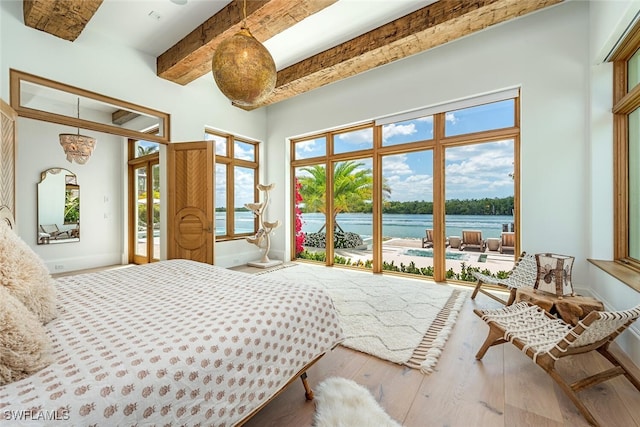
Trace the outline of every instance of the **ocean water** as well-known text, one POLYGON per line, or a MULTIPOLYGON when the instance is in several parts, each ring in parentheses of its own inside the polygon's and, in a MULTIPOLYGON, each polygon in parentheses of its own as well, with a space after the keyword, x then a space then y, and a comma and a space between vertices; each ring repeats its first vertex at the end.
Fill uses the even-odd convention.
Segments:
MULTIPOLYGON (((483 238, 500 237, 504 225, 510 226, 514 221, 512 216, 446 215, 446 236, 462 236, 462 230, 478 230, 482 231, 483 238)), ((395 238, 421 238, 425 236, 425 229, 433 228, 433 215, 421 214, 383 214, 383 228, 382 233, 384 237, 395 238)), ((359 234, 364 238, 371 237, 373 229, 372 220, 372 214, 340 213, 337 217, 337 222, 343 230, 359 234)), ((325 222, 324 215, 319 213, 303 214, 303 232, 318 232, 325 222)), ((237 212, 235 223, 238 232, 251 232, 253 228, 253 214, 249 212, 237 212)), ((216 230, 224 230, 224 213, 216 213, 216 230)))
MULTIPOLYGON (((465 215, 446 215, 446 236, 462 236, 462 230, 478 230, 482 231, 483 238, 500 237, 504 225, 510 228, 514 221, 513 216, 487 216, 465 215)), ((428 214, 383 214, 382 233, 384 237, 405 238, 421 238, 425 236, 425 229, 433 228, 433 216, 428 214)), ((335 220, 343 230, 360 234, 363 238, 370 237, 373 231, 372 214, 340 213, 335 220)), ((303 232, 316 232, 325 224, 324 215, 317 213, 312 214, 303 214, 303 232)))

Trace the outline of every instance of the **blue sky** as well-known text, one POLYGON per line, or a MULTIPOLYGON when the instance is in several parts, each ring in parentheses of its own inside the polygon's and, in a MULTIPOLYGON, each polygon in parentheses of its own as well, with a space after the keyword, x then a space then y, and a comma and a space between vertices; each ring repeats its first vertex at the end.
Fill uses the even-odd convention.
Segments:
MULTIPOLYGON (((445 177, 446 199, 475 199, 514 196, 514 184, 510 174, 514 172, 513 157, 514 144, 511 140, 447 148, 445 160, 445 177)), ((413 153, 385 156, 383 160, 383 176, 391 190, 391 201, 409 201, 418 200, 433 201, 433 158, 430 149, 413 153)), ((514 100, 507 100, 446 113, 445 133, 448 137, 486 130, 514 126, 514 100)), ((433 116, 383 125, 383 145, 387 146, 433 139, 433 116)), ((337 134, 334 139, 334 152, 340 153, 373 148, 373 132, 371 128, 361 130, 337 134)), ((238 169, 235 175, 236 192, 236 207, 253 201, 253 175, 238 169)), ((305 141, 296 144, 296 159, 325 156, 326 142, 323 138, 305 141)), ((216 166, 216 206, 224 206, 227 182, 224 168, 216 166)), ((205 138, 215 141, 217 154, 225 154, 226 139, 208 133, 205 138)), ((252 160, 241 145, 235 144, 235 156, 252 160)), ((371 159, 362 159, 364 169, 372 167, 371 159)))
MULTIPOLYGON (((486 143, 447 148, 445 158, 445 177, 446 199, 475 199, 514 196, 514 184, 510 175, 514 170, 514 140, 506 140, 486 143)), ((433 201, 433 159, 431 150, 383 157, 383 175, 387 184, 392 189, 390 200, 405 201, 422 200, 433 201)), ((451 136, 486 130, 513 126, 513 100, 499 102, 447 113, 446 117, 445 134, 451 136)), ((433 139, 433 117, 428 117, 383 125, 383 145, 386 146, 433 139)), ((372 129, 366 129, 335 135, 335 152, 340 153, 372 148, 372 129)), ((309 158, 324 154, 325 140, 321 138, 296 144, 296 158, 309 158)), ((371 160, 363 160, 365 168, 371 168, 371 160)))

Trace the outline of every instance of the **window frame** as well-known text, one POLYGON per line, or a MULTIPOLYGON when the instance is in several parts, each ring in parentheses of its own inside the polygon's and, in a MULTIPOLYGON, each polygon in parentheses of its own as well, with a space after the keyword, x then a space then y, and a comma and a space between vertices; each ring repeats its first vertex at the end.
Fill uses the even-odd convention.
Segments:
MULTIPOLYGON (((205 134, 213 135, 217 137, 226 139, 226 155, 215 154, 214 164, 224 164, 226 167, 226 199, 225 224, 226 226, 225 233, 220 235, 215 235, 215 241, 223 241, 243 239, 256 234, 259 226, 257 218, 254 218, 254 228, 253 232, 247 233, 235 233, 235 168, 240 167, 254 170, 253 200, 257 201, 259 196, 257 188, 259 181, 259 146, 260 142, 237 136, 232 134, 206 129, 205 134), (246 144, 252 145, 254 149, 254 160, 252 161, 236 158, 234 157, 235 143, 237 141, 246 144)), ((214 216, 216 211, 214 205, 214 216)))
MULTIPOLYGON (((629 253, 629 205, 630 201, 629 192, 629 134, 628 130, 629 122, 629 115, 640 108, 640 82, 632 88, 628 88, 628 81, 629 77, 628 68, 630 59, 640 50, 640 23, 637 23, 622 41, 609 60, 613 63, 613 138, 614 172, 613 181, 614 187, 614 263, 625 267, 633 273, 640 272, 640 260, 631 257, 629 253)), ((640 287, 634 286, 633 281, 625 280, 623 273, 621 280, 640 291, 640 287)))
MULTIPOLYGON (((445 149, 453 147, 492 142, 507 139, 513 140, 514 218, 516 233, 516 244, 514 252, 514 260, 519 255, 521 230, 520 213, 520 88, 510 88, 490 94, 385 117, 372 121, 344 127, 327 130, 320 133, 290 138, 290 154, 291 200, 296 201, 295 188, 296 168, 322 163, 329 172, 337 162, 371 157, 373 161, 373 178, 374 194, 381 194, 382 188, 381 158, 389 155, 407 153, 429 149, 433 150, 434 173, 433 206, 440 206, 438 213, 434 212, 434 230, 444 230, 446 225, 445 214, 445 149), (513 126, 463 133, 458 135, 444 136, 445 125, 448 113, 459 110, 507 100, 513 99, 513 126), (433 116, 433 134, 430 139, 418 140, 392 145, 383 145, 382 137, 384 125, 433 116), (373 148, 346 152, 334 153, 334 136, 361 130, 373 128, 373 148), (324 156, 296 158, 296 144, 320 138, 325 138, 326 148, 324 156)), ((374 273, 383 273, 382 245, 374 242, 382 242, 382 228, 379 220, 375 220, 382 215, 382 201, 374 196, 373 215, 374 257, 372 267, 374 273)), ((436 281, 447 281, 444 240, 434 259, 435 274, 432 279, 436 281)), ((333 174, 326 174, 327 195, 326 212, 333 212, 332 200, 333 174)), ((333 265, 334 255, 333 245, 328 245, 325 249, 326 265, 333 265)), ((326 241, 333 241, 333 224, 331 216, 327 216, 326 241)), ((297 260, 295 230, 290 234, 291 244, 291 260, 297 260)), ((294 201, 291 205, 290 219, 295 224, 296 213, 294 201)))

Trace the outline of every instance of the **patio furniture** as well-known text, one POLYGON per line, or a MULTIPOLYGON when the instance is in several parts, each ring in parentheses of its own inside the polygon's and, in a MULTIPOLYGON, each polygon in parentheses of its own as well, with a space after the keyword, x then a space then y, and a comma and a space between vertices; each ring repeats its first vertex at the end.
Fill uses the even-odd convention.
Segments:
POLYGON ((460 247, 460 250, 464 250, 467 248, 475 248, 480 250, 480 252, 484 252, 485 248, 485 242, 482 237, 482 232, 478 230, 462 230, 462 239, 460 247))
POLYGON ((58 224, 47 224, 45 225, 40 225, 40 228, 43 233, 49 234, 49 238, 56 240, 63 237, 68 239, 70 236, 68 231, 61 231, 57 225, 58 224))
POLYGON ((422 248, 429 248, 433 247, 434 242, 433 239, 433 229, 426 229, 425 232, 425 237, 422 238, 422 248))
POLYGON ((448 239, 449 245, 452 249, 453 248, 459 249, 461 244, 461 238, 458 236, 450 236, 448 239))
POLYGON ((486 241, 486 246, 488 251, 497 251, 500 249, 501 239, 497 238, 487 238, 486 241))
POLYGON ((473 311, 490 327, 487 338, 476 355, 476 359, 480 360, 491 346, 511 342, 549 375, 562 389, 591 425, 598 426, 598 422, 582 402, 576 393, 623 374, 640 392, 640 381, 633 376, 608 349, 610 343, 640 316, 640 305, 628 310, 620 311, 593 311, 574 327, 548 313, 539 307, 525 302, 520 302, 504 308, 473 311), (614 366, 613 367, 569 384, 555 369, 555 362, 561 358, 568 356, 587 353, 596 350, 614 366))
POLYGON ((495 300, 508 306, 512 304, 516 298, 516 292, 518 288, 533 288, 535 284, 537 275, 537 265, 535 255, 529 254, 523 251, 513 268, 509 273, 508 277, 501 279, 474 271, 471 273, 478 281, 471 296, 474 300, 478 292, 480 292, 495 300), (485 284, 502 287, 508 289, 510 293, 508 300, 504 300, 492 293, 482 288, 485 284))
POLYGON ((501 234, 500 245, 500 253, 504 253, 505 250, 515 251, 515 233, 513 232, 502 232, 501 234))

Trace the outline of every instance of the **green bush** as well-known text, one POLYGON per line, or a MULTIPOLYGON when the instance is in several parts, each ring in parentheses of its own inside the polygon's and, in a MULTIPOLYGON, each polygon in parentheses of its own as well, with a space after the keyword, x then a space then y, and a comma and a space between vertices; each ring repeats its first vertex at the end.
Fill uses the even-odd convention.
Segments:
MULTIPOLYGON (((467 282, 477 282, 472 272, 480 272, 486 275, 498 278, 506 278, 510 272, 500 271, 494 274, 486 268, 482 270, 478 267, 471 267, 462 262, 461 266, 461 270, 458 274, 451 268, 446 272, 445 276, 447 280, 457 280, 467 282)), ((398 267, 392 260, 391 262, 383 261, 382 271, 392 271, 423 276, 434 277, 434 266, 422 267, 418 268, 412 260, 408 265, 401 263, 398 267)), ((361 261, 362 260, 353 261, 352 259, 336 255, 334 258, 334 264, 352 266, 360 268, 371 269, 373 261, 369 260, 361 261)), ((304 250, 298 256, 298 258, 324 262, 326 261, 326 252, 311 252, 304 250)))
MULTIPOLYGON (((354 248, 363 245, 364 243, 361 237, 357 233, 336 231, 334 234, 334 248, 337 249, 354 248)), ((326 233, 322 232, 316 233, 305 233, 304 244, 305 246, 317 248, 326 248, 326 233)))

